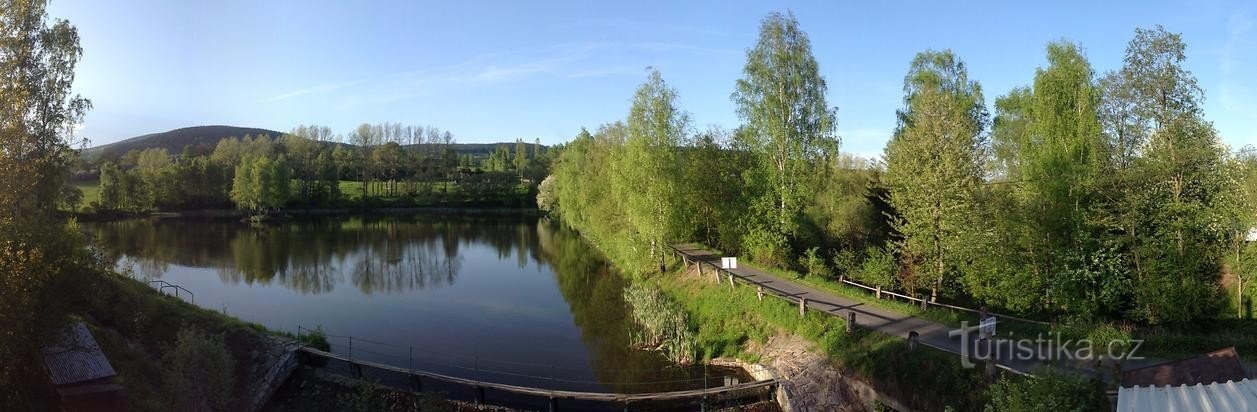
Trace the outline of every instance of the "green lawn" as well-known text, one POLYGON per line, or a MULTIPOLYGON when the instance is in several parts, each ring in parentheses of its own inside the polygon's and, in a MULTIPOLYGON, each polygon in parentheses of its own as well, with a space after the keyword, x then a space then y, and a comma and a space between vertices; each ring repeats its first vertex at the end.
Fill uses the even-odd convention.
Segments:
POLYGON ((100 197, 100 187, 99 180, 89 181, 73 182, 72 185, 83 191, 83 196, 80 207, 99 201, 100 197))

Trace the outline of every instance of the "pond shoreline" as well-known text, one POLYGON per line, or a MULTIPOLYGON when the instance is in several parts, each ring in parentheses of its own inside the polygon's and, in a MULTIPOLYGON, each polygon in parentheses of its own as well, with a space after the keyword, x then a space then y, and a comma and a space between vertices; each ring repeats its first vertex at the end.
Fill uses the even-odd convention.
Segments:
POLYGON ((181 211, 142 213, 73 213, 69 215, 80 221, 100 222, 133 219, 156 218, 160 219, 199 218, 232 218, 245 219, 256 216, 263 216, 267 219, 282 219, 290 217, 368 216, 376 216, 414 214, 450 214, 496 216, 520 216, 539 217, 547 215, 538 208, 516 207, 496 207, 426 206, 424 207, 394 207, 363 209, 359 208, 317 208, 285 209, 264 213, 257 213, 236 209, 204 209, 181 211))
MULTIPOLYGON (((256 329, 289 333, 305 324, 326 328, 336 349, 375 363, 420 368, 430 372, 515 385, 592 392, 643 393, 697 389, 729 377, 746 382, 745 370, 728 371, 691 366, 678 368, 657 353, 631 350, 631 333, 620 301, 625 282, 580 235, 541 218, 535 209, 503 208, 382 208, 367 215, 337 216, 352 210, 302 210, 291 219, 264 224, 241 224, 235 211, 165 214, 114 222, 84 223, 81 227, 99 241, 107 259, 124 268, 188 288, 186 303, 259 325, 256 329), (478 347, 467 342, 484 341, 482 324, 512 325, 493 335, 517 344, 514 348, 478 347), (472 314, 465 302, 507 302, 511 310, 490 306, 472 314), (448 331, 436 336, 426 330, 448 331)), ((406 381, 379 374, 394 384, 406 381)))

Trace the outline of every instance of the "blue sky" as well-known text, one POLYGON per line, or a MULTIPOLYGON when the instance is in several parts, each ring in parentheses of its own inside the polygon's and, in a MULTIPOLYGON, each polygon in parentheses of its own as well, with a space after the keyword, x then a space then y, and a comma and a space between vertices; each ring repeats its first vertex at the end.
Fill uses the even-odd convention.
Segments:
POLYGON ((625 117, 634 88, 645 79, 644 67, 655 66, 675 89, 698 129, 714 123, 731 129, 739 123, 729 96, 743 66, 745 50, 755 42, 760 19, 771 11, 792 10, 813 42, 813 50, 829 86, 828 103, 839 108, 839 127, 844 150, 869 156, 880 155, 902 100, 902 78, 913 55, 921 50, 950 48, 969 64, 970 77, 981 82, 989 103, 1012 88, 1031 82, 1035 68, 1044 64, 1045 43, 1062 38, 1081 43, 1098 73, 1118 68, 1134 28, 1159 24, 1182 34, 1188 46, 1188 65, 1206 92, 1205 112, 1231 146, 1257 143, 1257 4, 1243 1, 1123 2, 824 2, 528 1, 374 2, 256 1, 136 1, 52 0, 50 16, 68 19, 79 28, 85 50, 74 88, 96 104, 79 131, 97 145, 141 134, 194 125, 225 124, 287 130, 298 124, 321 124, 345 134, 358 124, 388 121, 432 125, 451 130, 462 143, 540 138, 546 144, 568 141, 578 130, 625 117))

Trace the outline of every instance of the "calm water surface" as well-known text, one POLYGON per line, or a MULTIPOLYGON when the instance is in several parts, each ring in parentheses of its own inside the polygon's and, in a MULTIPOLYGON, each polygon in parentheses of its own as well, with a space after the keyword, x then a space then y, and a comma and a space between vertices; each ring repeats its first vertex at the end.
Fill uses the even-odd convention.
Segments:
POLYGON ((733 371, 674 366, 657 353, 632 349, 632 323, 621 295, 626 282, 574 233, 537 218, 515 218, 426 215, 409 217, 337 218, 258 225, 230 221, 140 220, 84 224, 101 248, 138 279, 163 279, 193 291, 197 305, 285 331, 322 326, 336 352, 387 364, 505 383, 576 390, 634 392, 697 388, 724 380, 733 371))

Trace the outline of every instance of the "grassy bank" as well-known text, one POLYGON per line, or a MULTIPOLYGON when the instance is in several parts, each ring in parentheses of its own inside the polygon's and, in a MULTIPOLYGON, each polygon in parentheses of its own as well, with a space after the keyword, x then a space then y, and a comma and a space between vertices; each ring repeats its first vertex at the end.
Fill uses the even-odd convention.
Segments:
POLYGON ((237 410, 245 406, 245 399, 257 378, 255 368, 259 355, 270 346, 265 336, 274 333, 255 323, 250 323, 187 303, 178 298, 164 295, 137 281, 116 273, 105 273, 91 280, 91 285, 82 285, 91 291, 77 312, 87 323, 118 375, 116 380, 126 388, 128 399, 136 411, 167 411, 179 403, 178 394, 170 392, 172 382, 168 382, 169 365, 162 361, 176 348, 179 331, 192 328, 221 338, 234 365, 218 365, 230 368, 229 409, 237 410))
POLYGON ((939 410, 949 406, 962 410, 978 410, 986 404, 985 381, 978 369, 962 369, 957 357, 923 348, 910 352, 905 341, 896 337, 865 331, 847 334, 843 320, 811 311, 801 318, 796 306, 777 299, 758 300, 753 288, 741 287, 731 290, 727 284, 717 284, 675 271, 667 274, 638 280, 656 285, 683 305, 697 327, 697 349, 702 359, 727 356, 758 362, 758 355, 749 351, 753 344, 761 344, 777 333, 788 333, 810 340, 839 367, 913 407, 928 410, 939 410))
MULTIPOLYGON (((1040 336, 1049 337, 1059 333, 1065 339, 1090 339, 1095 342, 1110 339, 1139 339, 1145 342, 1138 350, 1137 356, 1169 360, 1193 356, 1234 345, 1244 360, 1250 362, 1257 362, 1257 320, 1247 319, 1223 318, 1199 325, 1194 329, 1184 329, 1141 327, 1130 325, 1115 325, 1107 323, 1063 322, 1054 326, 1048 326, 1016 321, 1001 321, 998 328, 1001 336, 1033 339, 1040 336)), ((760 266, 753 263, 739 261, 740 265, 751 267, 859 302, 893 310, 953 327, 959 327, 961 322, 967 320, 972 327, 978 317, 973 314, 935 306, 924 310, 917 304, 890 298, 878 300, 872 292, 842 283, 834 279, 801 274, 792 271, 760 266)))

